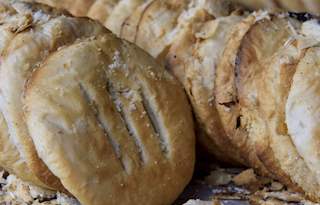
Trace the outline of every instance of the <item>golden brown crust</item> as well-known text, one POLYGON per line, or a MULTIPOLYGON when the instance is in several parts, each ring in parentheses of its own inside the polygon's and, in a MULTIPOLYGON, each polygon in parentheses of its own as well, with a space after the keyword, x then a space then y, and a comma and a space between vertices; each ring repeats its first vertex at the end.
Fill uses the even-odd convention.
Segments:
POLYGON ((179 84, 165 71, 154 62, 152 58, 130 44, 124 43, 109 34, 100 36, 95 40, 85 40, 60 50, 47 59, 43 66, 34 73, 26 90, 26 112, 27 122, 39 154, 48 165, 51 170, 59 177, 66 188, 84 204, 105 204, 106 200, 110 204, 169 204, 174 200, 191 178, 194 161, 194 139, 192 118, 185 94, 179 84), (55 152, 49 151, 51 146, 55 147, 55 152), (77 59, 72 62, 68 59, 77 59))
MULTIPOLYGON (((157 65, 151 57, 127 42, 122 42, 97 23, 84 18, 74 18, 52 10, 53 15, 40 11, 42 6, 37 4, 36 9, 30 4, 19 3, 8 10, 9 14, 15 10, 28 14, 25 19, 20 16, 8 26, 4 15, 0 17, 3 21, 0 34, 1 46, 1 69, 0 132, 1 136, 0 151, 5 153, 5 162, 14 168, 13 172, 23 175, 18 168, 10 164, 21 160, 30 171, 31 177, 26 179, 40 186, 74 194, 84 204, 119 204, 139 204, 169 204, 174 200, 191 178, 193 170, 195 154, 193 122, 187 99, 180 84, 162 68, 157 65), (63 81, 59 81, 58 86, 50 70, 63 73, 69 65, 75 73, 85 71, 87 75, 79 75, 79 80, 84 79, 75 87, 79 90, 68 97, 76 97, 77 101, 68 100, 64 106, 73 101, 72 108, 66 110, 70 117, 73 110, 79 102, 84 109, 71 128, 58 133, 59 137, 50 138, 50 134, 30 135, 30 131, 41 130, 37 123, 26 124, 28 116, 23 111, 24 105, 21 98, 34 90, 37 95, 39 90, 32 87, 44 78, 39 73, 48 76, 53 82, 40 87, 44 89, 47 85, 51 86, 45 96, 28 105, 27 108, 34 106, 38 109, 47 105, 39 103, 49 100, 53 110, 57 108, 48 97, 51 92, 57 95, 55 100, 59 99, 64 89, 56 89, 75 79, 67 79, 70 74, 62 75, 63 81), (88 128, 83 124, 77 124, 82 115, 87 115, 88 128), (87 137, 89 132, 92 138, 73 140, 80 135, 87 137), (74 137, 68 139, 64 138, 67 132, 75 133, 74 137), (8 28, 12 30, 11 25, 15 26, 12 35, 4 29, 8 28), (25 82, 30 82, 30 87, 25 86, 25 82), (110 133, 108 129, 109 125, 113 126, 110 133), (49 143, 43 144, 46 137, 49 143), (125 194, 120 201, 118 196, 125 194), (50 72, 44 72, 48 66, 50 72), (72 67, 75 62, 79 67, 72 67), (10 155, 15 159, 6 158, 10 155), (82 133, 87 128, 88 132, 82 133), (64 147, 69 143, 70 147, 64 147)), ((41 118, 44 127, 48 128, 48 132, 55 135, 56 124, 52 120, 53 115, 41 118)), ((28 110, 27 114, 37 114, 39 110, 35 112, 28 110)), ((72 89, 67 85, 66 91, 72 89)), ((13 5, 8 4, 8 9, 13 5)), ((43 7, 45 11, 49 7, 43 7)))

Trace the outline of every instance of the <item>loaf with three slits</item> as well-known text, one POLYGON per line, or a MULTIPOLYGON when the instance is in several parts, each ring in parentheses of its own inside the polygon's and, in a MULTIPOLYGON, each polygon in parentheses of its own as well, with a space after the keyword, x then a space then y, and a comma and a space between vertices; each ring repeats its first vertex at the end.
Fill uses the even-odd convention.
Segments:
MULTIPOLYGON (((142 1, 129 9, 124 9, 121 15, 127 18, 116 18, 116 12, 103 12, 103 8, 108 11, 115 11, 128 1, 91 1, 92 5, 99 4, 99 18, 103 23, 111 19, 113 24, 122 28, 113 30, 117 35, 136 44, 148 52, 176 76, 183 85, 191 102, 196 119, 197 136, 202 145, 220 160, 252 167, 261 174, 278 180, 295 190, 303 192, 310 198, 320 202, 319 147, 319 133, 317 125, 319 121, 319 55, 320 27, 316 19, 301 18, 307 21, 290 17, 287 13, 271 14, 262 11, 250 13, 242 10, 233 10, 233 6, 226 1, 210 0, 158 0, 142 1)), ((292 11, 308 11, 316 13, 317 1, 312 1, 304 6, 299 5, 305 1, 280 1, 277 5, 297 6, 298 10, 294 8, 286 8, 292 11)), ((241 1, 245 3, 258 3, 262 1, 241 1)), ((263 1, 268 6, 273 6, 270 1, 263 1)))
POLYGON ((194 130, 190 106, 181 84, 149 55, 136 46, 126 41, 121 40, 96 21, 85 18, 76 18, 64 11, 57 10, 40 4, 0 0, 0 50, 1 54, 0 65, 0 166, 24 180, 41 187, 65 193, 76 198, 84 205, 127 204, 171 204, 191 178, 194 164, 194 130))

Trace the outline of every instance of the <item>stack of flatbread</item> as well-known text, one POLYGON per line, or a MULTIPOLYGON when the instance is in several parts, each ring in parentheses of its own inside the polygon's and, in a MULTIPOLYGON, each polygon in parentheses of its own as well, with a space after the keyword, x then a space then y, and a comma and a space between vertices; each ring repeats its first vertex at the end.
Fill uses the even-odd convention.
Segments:
MULTIPOLYGON (((238 9, 224 0, 204 0, 94 1, 88 0, 66 1, 41 1, 53 6, 66 8, 76 15, 83 16, 87 15, 100 21, 115 34, 110 32, 97 22, 83 18, 75 18, 65 12, 36 4, 2 0, 0 14, 1 65, 0 70, 0 165, 24 180, 49 189, 57 190, 76 197, 84 204, 169 204, 176 198, 191 177, 194 160, 194 134, 192 118, 186 97, 180 85, 184 87, 195 114, 197 137, 200 144, 222 161, 254 168, 260 175, 274 178, 296 191, 300 191, 313 201, 320 201, 320 168, 319 139, 320 103, 319 58, 320 26, 317 19, 299 18, 286 13, 272 14, 261 11, 251 13, 238 9), (135 46, 128 42, 134 43, 149 53, 153 58, 135 46), (127 40, 119 40, 115 35, 127 40), (159 64, 166 66, 167 72, 159 64)), ((317 3, 311 3, 296 7, 293 11, 311 11, 316 14, 317 3)), ((275 5, 286 8, 285 0, 275 5)))
POLYGON ((47 189, 61 192, 78 199, 82 205, 129 204, 171 204, 192 177, 194 162, 194 132, 191 111, 187 98, 180 83, 162 67, 158 65, 152 57, 131 43, 119 39, 100 24, 87 18, 76 18, 65 12, 39 4, 0 0, 0 54, 0 166, 23 180, 47 189))
MULTIPOLYGON (((202 145, 219 159, 230 163, 251 166, 262 175, 277 179, 295 190, 302 192, 315 201, 320 201, 320 177, 319 130, 318 125, 320 120, 319 67, 319 35, 320 27, 316 19, 296 18, 286 13, 272 15, 262 11, 250 13, 234 9, 228 2, 215 0, 192 0, 108 1, 90 1, 89 13, 85 12, 79 15, 88 15, 98 19, 119 36, 138 45, 149 53, 175 75, 183 85, 192 105, 197 124, 197 136, 202 145), (98 5, 99 11, 91 12, 98 5)), ((314 1, 278 1, 276 5, 294 11, 309 11, 317 14, 318 2, 314 1)), ((277 2, 264 1, 263 5, 270 6, 277 2)), ((58 4, 58 1, 47 1, 50 5, 58 4)), ((260 5, 259 1, 252 2, 260 5)))

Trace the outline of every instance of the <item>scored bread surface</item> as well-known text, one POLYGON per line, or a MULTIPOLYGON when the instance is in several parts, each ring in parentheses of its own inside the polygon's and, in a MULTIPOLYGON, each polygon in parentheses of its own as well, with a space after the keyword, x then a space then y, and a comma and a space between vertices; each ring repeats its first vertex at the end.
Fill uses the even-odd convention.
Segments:
MULTIPOLYGON (((101 199, 116 203, 116 193, 126 193, 120 203, 137 203, 138 198, 148 205, 152 197, 157 205, 162 200, 171 202, 189 177, 180 177, 175 185, 157 197, 151 194, 141 198, 142 193, 149 189, 160 193, 160 186, 172 185, 173 168, 179 160, 171 160, 170 150, 175 149, 172 143, 180 144, 170 133, 175 123, 166 110, 164 102, 156 100, 157 96, 166 100, 177 90, 160 83, 158 87, 144 78, 145 72, 136 72, 136 67, 142 67, 132 62, 137 58, 150 63, 148 74, 157 76, 153 69, 158 67, 144 54, 134 54, 126 51, 134 48, 117 40, 109 33, 95 38, 89 38, 105 32, 96 31, 90 34, 80 34, 73 30, 81 24, 73 24, 70 34, 66 33, 64 38, 43 37, 45 43, 34 45, 28 42, 28 47, 34 46, 38 53, 34 55, 24 52, 22 58, 13 65, 9 65, 8 56, 20 54, 16 50, 26 40, 45 33, 54 36, 49 28, 55 21, 72 18, 68 14, 37 5, 13 7, 7 2, 2 4, 0 17, 4 23, 0 25, 0 50, 4 58, 0 79, 1 99, 0 105, 1 139, 0 150, 3 154, 0 160, 1 165, 23 177, 40 185, 55 188, 60 180, 67 189, 84 203, 102 204, 101 199), (40 8, 50 14, 48 19, 35 21, 33 13, 40 8), (108 195, 101 192, 92 193, 84 189, 88 183, 91 187, 110 191, 108 195), (39 65, 40 69, 32 75, 31 69, 39 65), (30 143, 22 141, 31 138, 37 146, 30 143), (8 79, 24 82, 9 84, 8 79), (24 168, 29 169, 31 174, 22 174, 24 168), (169 181, 158 181, 160 174, 169 181), (55 146, 58 152, 51 152, 50 145, 55 146), (75 176, 71 175, 77 167, 80 171, 75 176), (95 180, 90 181, 88 176, 93 174, 95 180), (25 97, 24 102, 17 98, 21 95, 25 97), (86 62, 85 54, 93 61, 86 62), (27 115, 20 115, 24 107, 27 115), (19 139, 24 146, 17 146, 19 139), (88 172, 90 166, 96 171, 88 172), (56 52, 61 45, 66 47, 56 52), (153 185, 151 174, 156 179, 153 185), (155 90, 158 94, 150 98, 155 90), (108 168, 105 161, 113 165, 108 168), (25 65, 25 72, 19 63, 25 65), (92 182, 107 181, 101 184, 92 182), (15 125, 16 120, 23 123, 15 125), (25 80, 31 81, 25 86, 25 80), (14 44, 11 39, 18 39, 14 44), (80 159, 87 152, 86 158, 80 159)), ((230 6, 226 1, 200 0, 164 0, 134 1, 120 0, 75 1, 73 6, 68 0, 64 5, 54 0, 50 1, 42 0, 50 4, 66 8, 76 15, 88 15, 100 21, 117 35, 140 46, 177 77, 187 92, 196 118, 199 141, 220 160, 253 167, 259 174, 277 179, 291 188, 302 192, 315 201, 319 200, 319 158, 317 133, 318 109, 318 91, 317 58, 320 29, 315 19, 302 24, 284 14, 270 16, 265 12, 255 12, 250 15, 239 10, 231 13, 230 6)), ((320 3, 313 1, 263 1, 239 0, 238 2, 252 8, 266 8, 272 11, 284 10, 318 12, 320 3)), ((192 158, 193 154, 183 150, 187 157, 192 158)), ((192 161, 186 165, 180 165, 192 167, 192 161)))
POLYGON ((52 55, 31 77, 25 96, 27 123, 39 154, 55 175, 59 177, 66 188, 84 204, 105 204, 106 200, 110 204, 170 204, 190 178, 192 171, 194 155, 193 147, 194 141, 192 120, 184 93, 179 84, 166 72, 156 65, 150 57, 131 45, 124 43, 110 35, 103 35, 93 40, 85 40, 61 50, 52 55), (54 147, 54 151, 48 147, 54 147))
POLYGON ((155 62, 152 57, 133 45, 118 39, 100 24, 86 18, 77 18, 70 16, 67 12, 32 3, 1 1, 0 7, 1 11, 0 39, 1 43, 0 96, 0 166, 29 182, 39 186, 73 195, 84 205, 107 204, 171 204, 188 183, 192 176, 195 157, 193 121, 189 105, 182 87, 172 76, 155 62))

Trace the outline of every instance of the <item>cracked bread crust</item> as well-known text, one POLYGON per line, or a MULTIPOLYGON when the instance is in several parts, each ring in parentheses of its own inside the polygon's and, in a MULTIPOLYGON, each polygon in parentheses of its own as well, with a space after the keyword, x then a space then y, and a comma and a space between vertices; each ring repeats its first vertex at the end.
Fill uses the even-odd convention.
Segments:
MULTIPOLYGON (((263 163, 265 160, 264 158, 261 163, 257 152, 263 152, 265 148, 261 145, 268 137, 267 129, 268 125, 266 121, 261 118, 259 98, 260 92, 258 84, 262 80, 261 73, 265 70, 263 65, 268 65, 268 61, 272 56, 276 52, 281 48, 290 37, 290 31, 286 19, 285 19, 275 17, 269 20, 265 19, 258 22, 252 27, 248 31, 242 40, 237 54, 234 72, 235 77, 234 81, 235 85, 235 93, 238 110, 237 124, 235 128, 236 131, 235 136, 239 137, 240 142, 243 142, 239 148, 249 161, 250 165, 257 169, 262 173, 266 171, 263 163)), ((266 167, 271 167, 268 163, 266 167)), ((270 169, 272 172, 274 169, 270 169)))
MULTIPOLYGON (((240 132, 237 128, 239 121, 238 117, 239 117, 240 108, 238 104, 236 89, 236 80, 235 69, 237 58, 238 51, 243 38, 251 27, 255 24, 257 18, 253 15, 250 15, 237 24, 230 32, 230 35, 226 41, 226 45, 223 51, 221 59, 217 66, 216 73, 216 77, 214 81, 215 85, 213 93, 214 97, 214 103, 217 109, 217 115, 221 120, 221 125, 225 132, 225 136, 236 149, 240 149, 243 146, 245 139, 243 136, 243 132, 240 132)), ((249 159, 246 155, 242 156, 243 155, 242 150, 240 156, 244 157, 244 163, 248 166, 252 164, 249 159)), ((263 172, 263 174, 267 174, 267 172, 263 172)))
POLYGON ((248 148, 253 153, 255 153, 269 171, 277 178, 290 187, 305 192, 312 200, 318 200, 319 196, 316 191, 320 188, 316 176, 312 173, 292 142, 285 123, 285 104, 297 64, 304 55, 304 51, 298 47, 299 43, 295 39, 301 24, 290 18, 284 18, 274 17, 270 20, 267 20, 251 30, 245 37, 242 43, 238 56, 238 74, 237 91, 239 100, 241 117, 240 126, 248 132, 248 138, 251 143, 248 148), (309 172, 308 177, 304 174, 309 172))
POLYGON ((174 74, 184 86, 191 102, 193 106, 195 115, 197 119, 198 125, 203 131, 202 135, 199 135, 200 139, 205 146, 220 159, 224 161, 243 164, 244 162, 237 151, 230 142, 226 135, 219 118, 214 101, 215 101, 214 92, 215 87, 216 69, 222 56, 228 38, 230 34, 231 27, 240 22, 244 18, 237 15, 232 15, 228 17, 223 17, 213 20, 208 20, 198 24, 194 28, 186 29, 185 35, 174 43, 168 54, 167 61, 167 66, 174 74))

